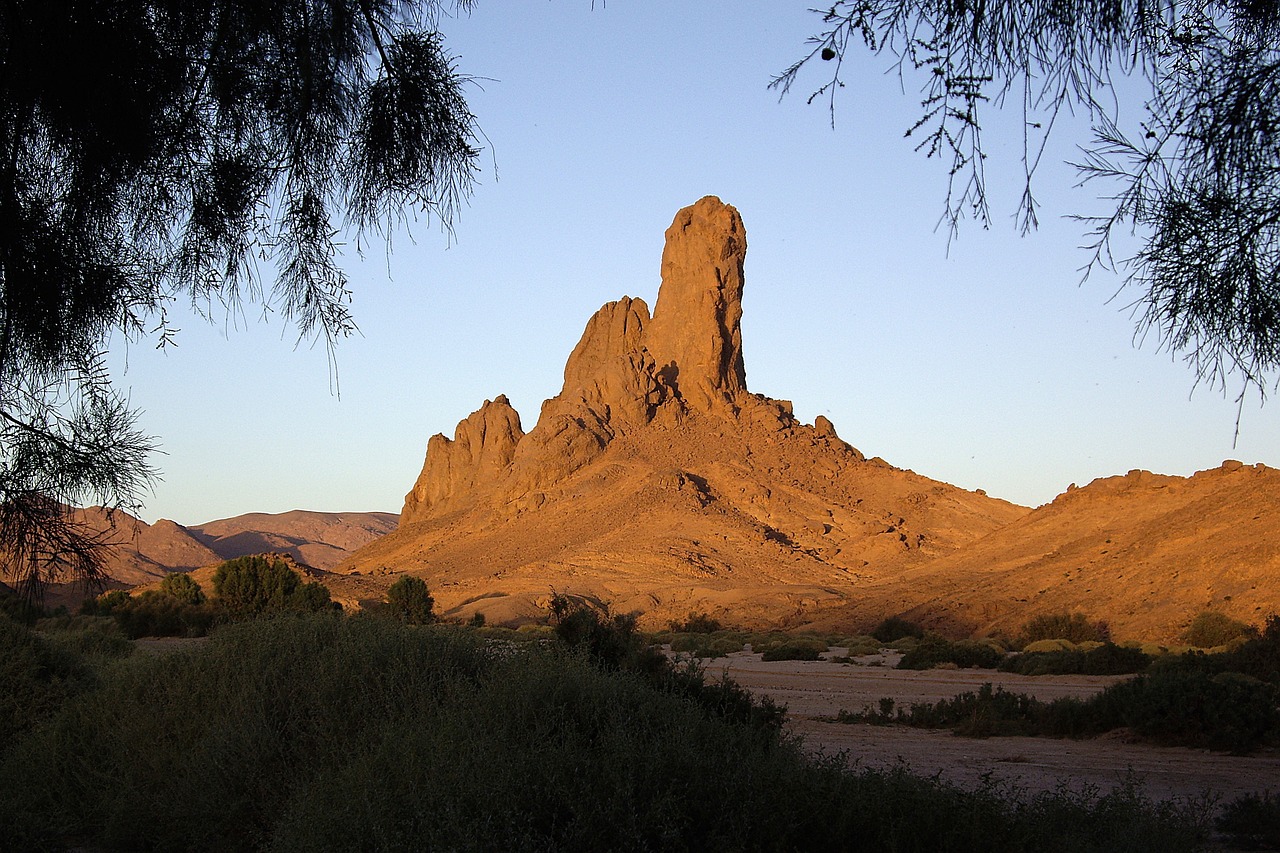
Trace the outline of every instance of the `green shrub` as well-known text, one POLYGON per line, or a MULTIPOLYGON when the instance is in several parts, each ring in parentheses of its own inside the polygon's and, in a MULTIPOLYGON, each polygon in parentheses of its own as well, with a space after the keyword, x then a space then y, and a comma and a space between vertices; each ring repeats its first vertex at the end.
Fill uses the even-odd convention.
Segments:
POLYGON ((794 637, 785 641, 768 645, 762 652, 762 661, 784 661, 788 660, 807 661, 819 660, 822 653, 826 652, 828 648, 826 641, 814 638, 802 637, 794 637))
POLYGON ((889 644, 906 637, 912 637, 919 639, 925 637, 925 632, 921 626, 900 616, 893 616, 884 620, 872 630, 871 636, 882 643, 889 644))
POLYGON ((1124 727, 1156 743, 1245 753, 1277 740, 1280 730, 1279 694, 1275 686, 1239 673, 1218 674, 1165 668, 1113 685, 1086 701, 1068 697, 1046 703, 1026 695, 1006 692, 988 684, 976 693, 969 692, 935 703, 917 703, 889 718, 892 703, 878 713, 840 713, 839 720, 846 722, 895 722, 927 728, 950 728, 971 736, 1008 735, 1043 735, 1059 737, 1087 737, 1124 727))
POLYGON ((284 560, 255 555, 242 557, 227 561, 217 567, 214 577, 214 587, 219 606, 234 616, 249 617, 270 613, 287 612, 318 612, 333 608, 327 588, 317 582, 303 583, 302 577, 284 560))
POLYGON ((912 636, 906 636, 887 644, 889 648, 905 653, 909 652, 917 647, 921 641, 920 639, 912 636))
POLYGON ((17 735, 52 715, 69 697, 82 689, 90 680, 91 672, 71 649, 52 642, 40 634, 4 615, 0 615, 0 756, 17 735))
POLYGON ((104 616, 111 615, 116 609, 127 606, 132 600, 131 594, 124 590, 110 590, 94 598, 87 598, 81 605, 80 612, 85 615, 92 616, 104 616))
POLYGON ((882 646, 880 642, 871 638, 851 638, 842 644, 847 648, 847 657, 854 657, 877 654, 881 652, 882 646))
POLYGON ((422 579, 414 576, 404 576, 396 581, 388 588, 386 596, 391 611, 399 620, 408 624, 428 624, 434 617, 433 612, 434 602, 427 585, 422 579))
POLYGON ((1062 613, 1038 616, 1025 623, 1020 632, 1018 643, 1022 647, 1039 640, 1067 640, 1073 643, 1088 641, 1106 642, 1109 638, 1109 630, 1105 622, 1092 622, 1082 613, 1062 613))
POLYGON ((1228 803, 1224 806, 1216 822, 1217 828, 1232 841, 1234 847, 1247 850, 1280 850, 1280 796, 1273 796, 1269 791, 1261 794, 1247 794, 1228 803))
POLYGON ((649 645, 636 628, 636 618, 633 614, 619 615, 610 614, 607 607, 601 612, 582 602, 556 592, 551 599, 551 619, 556 637, 567 647, 585 654, 597 665, 607 670, 632 670, 644 672, 660 671, 666 664, 666 659, 649 645))
POLYGON ((206 635, 217 620, 218 613, 207 603, 199 605, 186 604, 166 594, 155 591, 146 591, 110 609, 110 613, 126 636, 131 639, 146 637, 193 637, 206 635))
POLYGON ((995 668, 1004 659, 1004 653, 990 644, 977 641, 965 641, 953 642, 937 635, 928 634, 906 653, 896 667, 900 669, 924 670, 951 663, 960 668, 995 668))
POLYGON ((704 634, 693 634, 685 633, 673 635, 670 639, 671 648, 673 652, 690 654, 695 657, 702 658, 713 658, 722 657, 742 649, 742 643, 729 638, 719 638, 704 634))
POLYGON ((1034 676, 1070 674, 1101 675, 1113 675, 1137 673, 1146 670, 1151 662, 1151 658, 1137 648, 1105 643, 1086 649, 1084 644, 1077 648, 1046 651, 1039 651, 1040 644, 1053 641, 1038 641, 1019 654, 1009 656, 997 667, 1002 671, 1034 676))
POLYGON ((203 604, 205 600, 205 596, 198 582, 188 574, 181 572, 174 572, 165 576, 160 583, 160 592, 185 605, 196 606, 203 604))
POLYGON ((48 642, 80 658, 107 660, 123 658, 133 654, 137 648, 122 631, 117 620, 110 617, 103 617, 79 615, 55 617, 40 620, 36 627, 48 642))
POLYGON ((1206 649, 1222 646, 1257 635, 1257 631, 1247 624, 1231 618, 1219 612, 1206 611, 1197 615, 1183 634, 1183 638, 1186 643, 1197 648, 1206 649))
POLYGON ((5 586, 0 585, 0 618, 7 617, 16 622, 23 624, 30 625, 40 618, 48 615, 44 609, 5 586))
POLYGON ((1277 710, 1280 694, 1275 686, 1247 675, 1228 672, 1212 675, 1204 672, 1164 669, 1114 685, 1097 697, 1099 717, 1130 728, 1140 735, 1160 743, 1243 753, 1251 751, 1275 738, 1280 728, 1280 714, 1277 710))

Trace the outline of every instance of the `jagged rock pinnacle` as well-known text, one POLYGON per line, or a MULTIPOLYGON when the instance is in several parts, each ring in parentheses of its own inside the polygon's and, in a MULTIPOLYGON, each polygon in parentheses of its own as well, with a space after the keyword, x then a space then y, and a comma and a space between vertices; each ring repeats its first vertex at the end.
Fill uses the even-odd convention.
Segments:
POLYGON ((652 319, 645 329, 644 344, 656 364, 660 376, 694 409, 715 410, 747 391, 740 326, 744 280, 744 262, 747 247, 745 229, 737 209, 710 195, 678 212, 666 234, 661 269, 662 283, 652 319))

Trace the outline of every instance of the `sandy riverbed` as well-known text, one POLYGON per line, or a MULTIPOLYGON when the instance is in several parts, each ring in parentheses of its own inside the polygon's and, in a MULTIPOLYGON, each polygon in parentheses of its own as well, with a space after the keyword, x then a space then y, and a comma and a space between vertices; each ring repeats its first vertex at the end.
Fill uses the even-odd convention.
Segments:
MULTIPOLYGON (((881 697, 891 697, 899 704, 934 701, 977 689, 986 682, 1048 701, 1061 696, 1087 697, 1119 679, 1099 676, 1022 676, 985 670, 953 670, 905 671, 892 669, 893 657, 882 666, 849 665, 825 660, 810 662, 762 662, 760 655, 743 652, 706 662, 709 675, 725 671, 743 686, 788 705, 790 729, 803 737, 806 747, 813 752, 844 752, 861 767, 886 767, 902 762, 913 771, 969 786, 979 784, 986 773, 1034 792, 1064 785, 1109 790, 1133 774, 1154 798, 1197 797, 1206 793, 1227 800, 1248 792, 1280 791, 1280 755, 1275 750, 1244 756, 1136 743, 1122 733, 1082 741, 1018 737, 979 739, 956 737, 949 733, 896 726, 849 725, 831 721, 841 709, 877 708, 881 697)), ((827 657, 843 655, 843 650, 833 649, 827 657)))

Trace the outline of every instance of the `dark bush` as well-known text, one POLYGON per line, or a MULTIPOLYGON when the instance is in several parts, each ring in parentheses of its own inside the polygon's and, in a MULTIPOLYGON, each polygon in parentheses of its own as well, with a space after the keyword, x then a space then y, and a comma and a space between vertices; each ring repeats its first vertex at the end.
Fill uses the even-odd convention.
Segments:
POLYGON ((789 660, 804 661, 810 661, 819 660, 821 656, 828 648, 827 643, 823 640, 805 637, 795 637, 779 643, 772 644, 764 648, 762 655, 762 661, 785 661, 789 660))
POLYGON ((1108 688, 1095 700, 1102 718, 1130 728, 1142 736, 1164 744, 1206 748, 1241 753, 1252 751, 1277 734, 1279 718, 1277 707, 1280 697, 1275 686, 1244 674, 1228 672, 1213 675, 1203 672, 1161 669, 1108 688))
POLYGON ((1247 794, 1228 803, 1224 806, 1216 822, 1217 828, 1233 842, 1233 846, 1247 850, 1280 850, 1280 795, 1272 796, 1270 792, 1259 794, 1247 794))
POLYGON ((124 590, 112 590, 94 599, 87 599, 81 606, 81 613, 86 616, 111 616, 127 638, 178 636, 193 637, 205 635, 218 620, 219 613, 207 601, 198 605, 192 605, 162 591, 149 590, 135 596, 124 590))
POLYGON ((1109 630, 1104 622, 1092 622, 1082 613, 1062 613, 1035 617, 1023 625, 1019 635, 1018 644, 1022 646, 1041 640, 1066 640, 1073 643, 1090 642, 1105 642, 1110 639, 1109 630))
POLYGON ((953 642, 937 635, 929 634, 912 648, 907 651, 896 667, 902 669, 923 670, 946 664, 952 664, 961 668, 996 668, 1004 658, 1004 653, 985 642, 965 641, 953 642))
POLYGON ((0 615, 0 755, 15 737, 51 715, 72 695, 82 689, 91 679, 90 671, 72 651, 51 642, 40 634, 4 615, 0 615))
POLYGON ((871 636, 883 643, 891 643, 906 637, 914 637, 918 639, 925 637, 925 632, 921 626, 900 616, 893 616, 884 620, 871 631, 871 636))
POLYGON ((413 576, 404 576, 396 581, 388 588, 386 596, 391 611, 402 623, 419 625, 431 622, 434 617, 433 611, 434 601, 425 582, 420 578, 413 576))
POLYGON ((1105 675, 1131 674, 1144 671, 1151 664, 1151 657, 1137 648, 1120 646, 1109 642, 1089 650, 1074 649, 1049 652, 1026 652, 1006 657, 999 665, 999 670, 1026 675, 1051 675, 1072 674, 1105 675))
MULTIPOLYGON (((1065 698, 1046 703, 1024 694, 1011 693, 986 685, 977 693, 967 693, 936 703, 919 703, 897 711, 891 721, 927 728, 952 728, 958 733, 979 736, 1016 734, 1064 737, 1090 737, 1124 726, 1157 743, 1245 753, 1276 740, 1280 732, 1277 687, 1238 673, 1209 674, 1195 671, 1156 669, 1151 673, 1118 683, 1087 700, 1065 698)), ((893 703, 878 713, 841 712, 840 719, 845 722, 888 722, 893 703)))
POLYGON ((132 599, 131 593, 124 590, 110 590, 94 598, 87 598, 81 605, 80 612, 85 615, 92 616, 106 616, 111 615, 117 609, 128 605, 132 599))
POLYGON ((1197 615, 1183 634, 1184 641, 1189 645, 1204 649, 1224 646, 1235 641, 1257 636, 1258 632, 1248 624, 1231 618, 1219 612, 1206 611, 1197 615))
POLYGON ((161 593, 170 597, 182 604, 193 606, 197 606, 205 603, 205 596, 198 582, 188 574, 183 572, 174 572, 165 576, 162 580, 159 588, 161 593))
POLYGON ((285 560, 256 555, 242 557, 227 561, 218 566, 214 576, 214 587, 218 605, 228 613, 240 617, 251 617, 267 613, 290 612, 318 612, 333 608, 327 588, 314 582, 304 584, 301 576, 285 560))

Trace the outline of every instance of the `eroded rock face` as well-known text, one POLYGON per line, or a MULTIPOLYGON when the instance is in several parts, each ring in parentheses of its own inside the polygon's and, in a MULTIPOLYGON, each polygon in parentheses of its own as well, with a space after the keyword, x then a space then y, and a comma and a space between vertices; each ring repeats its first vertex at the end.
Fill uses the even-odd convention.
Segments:
POLYGON ((520 431, 519 418, 502 396, 460 423, 453 442, 439 434, 430 439, 424 468, 401 514, 406 523, 457 510, 478 487, 489 487, 488 498, 500 505, 524 506, 527 497, 556 484, 598 457, 618 435, 645 428, 664 405, 673 421, 689 408, 734 418, 747 398, 740 325, 746 243, 744 226, 736 209, 709 195, 679 212, 667 232, 662 264, 662 282, 653 318, 644 300, 628 297, 604 305, 589 320, 581 338, 566 362, 562 392, 544 403, 537 425, 526 435, 520 431))
POLYGON ((505 395, 500 395, 492 401, 485 401, 481 408, 459 423, 453 441, 439 433, 429 439, 424 467, 411 491, 407 494, 401 515, 402 523, 409 523, 450 509, 478 487, 496 482, 503 476, 511 462, 517 445, 524 436, 519 417, 505 395))
POLYGON ((691 407, 708 412, 721 409, 747 390, 740 328, 746 247, 745 229, 738 211, 711 195, 680 211, 666 232, 661 269, 662 283, 652 320, 646 327, 643 343, 656 364, 659 373, 691 407))

